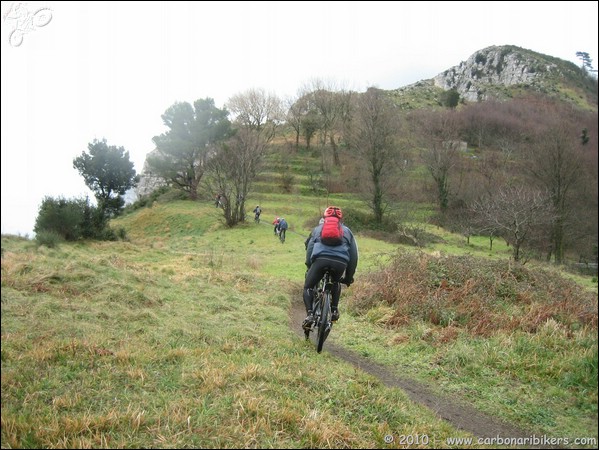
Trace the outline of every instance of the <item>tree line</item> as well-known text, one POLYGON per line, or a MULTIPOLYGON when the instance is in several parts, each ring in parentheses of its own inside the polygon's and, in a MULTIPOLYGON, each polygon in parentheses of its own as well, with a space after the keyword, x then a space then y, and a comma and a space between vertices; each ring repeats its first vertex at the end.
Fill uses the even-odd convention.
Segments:
MULTIPOLYGON (((283 100, 261 89, 252 89, 231 97, 221 109, 209 98, 172 104, 161 117, 168 131, 152 139, 157 149, 147 159, 148 172, 144 174, 181 191, 191 200, 217 193, 223 197, 223 214, 227 225, 233 226, 246 220, 245 202, 262 167, 264 156, 275 147, 273 143, 276 136, 292 137, 293 145, 284 149, 295 153, 301 146, 319 153, 320 173, 329 173, 336 167, 342 189, 360 194, 371 211, 373 226, 381 226, 386 220, 401 221, 398 211, 410 203, 433 202, 436 206, 435 222, 469 236, 473 234, 487 235, 491 246, 494 238, 500 237, 513 246, 513 259, 520 260, 524 248, 559 264, 568 252, 590 259, 597 257, 597 112, 582 110, 542 95, 531 95, 508 100, 461 104, 452 96, 441 96, 437 109, 406 111, 397 106, 387 92, 373 87, 361 94, 316 80, 300 89, 294 98, 283 100)), ((139 181, 124 149, 95 141, 73 162, 98 200, 98 223, 102 224, 122 210, 124 192, 139 181)))

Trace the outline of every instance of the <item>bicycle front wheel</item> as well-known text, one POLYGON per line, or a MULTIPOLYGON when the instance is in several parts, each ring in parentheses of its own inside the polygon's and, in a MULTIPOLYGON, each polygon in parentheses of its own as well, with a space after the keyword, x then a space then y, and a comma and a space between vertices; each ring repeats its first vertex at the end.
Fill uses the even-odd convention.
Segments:
POLYGON ((317 351, 319 354, 322 350, 324 343, 327 338, 329 333, 332 326, 331 315, 332 315, 330 303, 330 293, 327 292, 324 297, 320 316, 320 320, 318 324, 317 345, 317 351))

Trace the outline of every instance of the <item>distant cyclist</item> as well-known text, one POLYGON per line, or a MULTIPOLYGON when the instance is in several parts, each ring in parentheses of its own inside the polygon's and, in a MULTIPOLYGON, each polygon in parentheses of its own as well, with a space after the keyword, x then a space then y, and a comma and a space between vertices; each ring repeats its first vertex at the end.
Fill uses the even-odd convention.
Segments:
POLYGON ((339 317, 338 305, 341 292, 341 282, 349 287, 353 283, 358 261, 358 247, 352 231, 342 223, 343 215, 340 208, 330 205, 325 211, 323 215, 324 222, 319 224, 311 233, 306 248, 306 259, 305 263, 308 268, 306 273, 303 291, 303 298, 307 314, 302 326, 309 328, 314 320, 312 308, 313 302, 313 288, 323 276, 326 270, 330 270, 334 282, 331 305, 333 321, 337 321, 339 317), (335 227, 338 227, 340 236, 334 242, 329 236, 329 229, 335 231, 335 227))
POLYGON ((279 230, 278 227, 280 220, 279 216, 278 218, 277 216, 274 221, 272 223, 274 227, 274 235, 278 235, 279 230))
POLYGON ((286 236, 286 232, 288 228, 288 224, 285 218, 281 217, 279 221, 278 226, 277 225, 279 237, 282 243, 286 242, 285 241, 286 236))
POLYGON ((255 219, 254 217, 255 222, 259 223, 260 221, 260 215, 262 211, 259 205, 257 205, 255 209, 253 211, 255 215, 255 219))

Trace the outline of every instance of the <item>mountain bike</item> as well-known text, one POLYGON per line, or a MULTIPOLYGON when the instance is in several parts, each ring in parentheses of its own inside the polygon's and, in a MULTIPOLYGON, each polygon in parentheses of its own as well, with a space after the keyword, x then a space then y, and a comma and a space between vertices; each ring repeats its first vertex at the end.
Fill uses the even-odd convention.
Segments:
POLYGON ((331 305, 333 284, 331 273, 327 270, 321 279, 314 288, 313 309, 314 320, 310 328, 304 329, 305 339, 309 340, 311 331, 316 333, 316 351, 320 353, 333 325, 331 305))
POLYGON ((286 229, 280 229, 279 232, 279 238, 282 244, 283 243, 285 242, 286 234, 286 229))
POLYGON ((254 219, 255 223, 260 223, 260 214, 256 213, 254 219))

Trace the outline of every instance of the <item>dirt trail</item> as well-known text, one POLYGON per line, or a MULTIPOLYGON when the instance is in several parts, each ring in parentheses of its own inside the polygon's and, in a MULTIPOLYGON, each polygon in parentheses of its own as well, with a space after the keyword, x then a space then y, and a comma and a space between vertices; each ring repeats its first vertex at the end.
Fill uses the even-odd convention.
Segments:
MULTIPOLYGON (((398 387, 405 391, 412 401, 424 405, 430 409, 439 417, 447 421, 457 428, 468 431, 477 437, 488 438, 500 436, 506 438, 520 438, 529 437, 536 433, 521 430, 509 424, 481 412, 465 404, 460 403, 456 400, 439 396, 420 383, 413 380, 397 376, 385 367, 377 364, 370 360, 344 348, 335 343, 333 332, 325 344, 323 350, 352 364, 356 367, 378 378, 388 387, 398 387)), ((305 316, 305 310, 301 298, 295 298, 290 309, 290 326, 303 340, 304 336, 301 324, 305 316)), ((552 448, 550 447, 533 447, 527 446, 527 448, 552 448)))

